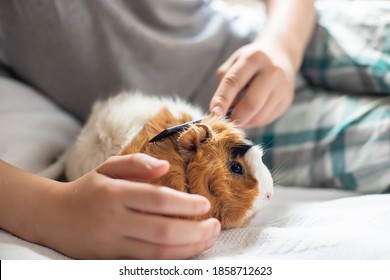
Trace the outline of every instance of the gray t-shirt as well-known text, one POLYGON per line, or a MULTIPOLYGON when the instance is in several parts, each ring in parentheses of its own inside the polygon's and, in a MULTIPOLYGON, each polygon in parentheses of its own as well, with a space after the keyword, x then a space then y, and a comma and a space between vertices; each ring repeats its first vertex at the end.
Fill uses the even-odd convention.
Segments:
POLYGON ((229 9, 217 2, 204 0, 46 0, 35 1, 15 0, 0 0, 0 66, 12 72, 21 80, 33 86, 80 119, 84 121, 90 111, 91 104, 98 98, 103 98, 122 90, 140 90, 148 94, 161 95, 176 95, 207 108, 211 97, 216 88, 215 69, 238 47, 251 41, 257 33, 261 20, 255 21, 253 15, 239 16, 234 9, 229 9))

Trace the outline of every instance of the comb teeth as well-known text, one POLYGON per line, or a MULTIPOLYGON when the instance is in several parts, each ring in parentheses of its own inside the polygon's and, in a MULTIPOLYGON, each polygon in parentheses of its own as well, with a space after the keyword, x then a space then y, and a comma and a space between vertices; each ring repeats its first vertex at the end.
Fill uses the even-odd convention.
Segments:
POLYGON ((168 137, 174 134, 182 131, 191 125, 197 123, 201 122, 203 118, 195 120, 186 123, 180 124, 179 125, 168 128, 159 133, 148 141, 151 143, 159 141, 168 137))

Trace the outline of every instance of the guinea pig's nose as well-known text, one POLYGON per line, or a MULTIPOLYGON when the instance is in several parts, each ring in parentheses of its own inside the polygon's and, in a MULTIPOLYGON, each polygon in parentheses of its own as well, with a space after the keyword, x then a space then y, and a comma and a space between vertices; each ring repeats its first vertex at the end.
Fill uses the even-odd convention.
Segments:
POLYGON ((273 192, 267 192, 266 195, 266 199, 269 200, 271 199, 273 194, 271 193, 273 192))

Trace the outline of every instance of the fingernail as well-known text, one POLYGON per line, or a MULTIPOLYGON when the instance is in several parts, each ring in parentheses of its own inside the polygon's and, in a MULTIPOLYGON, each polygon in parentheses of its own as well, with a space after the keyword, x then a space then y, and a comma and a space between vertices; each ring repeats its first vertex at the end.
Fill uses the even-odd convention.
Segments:
POLYGON ((165 160, 161 160, 153 158, 154 159, 150 159, 149 162, 150 166, 153 168, 159 167, 160 166, 165 164, 168 162, 165 160))
POLYGON ((223 115, 223 111, 221 107, 219 106, 217 106, 213 108, 211 112, 212 114, 217 116, 221 116, 223 115))

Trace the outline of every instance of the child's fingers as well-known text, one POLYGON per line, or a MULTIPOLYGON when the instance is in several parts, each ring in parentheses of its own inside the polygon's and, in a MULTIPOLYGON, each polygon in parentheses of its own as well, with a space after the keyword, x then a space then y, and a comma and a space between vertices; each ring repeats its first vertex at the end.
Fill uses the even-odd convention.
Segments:
POLYGON ((236 97, 255 74, 258 68, 247 64, 245 59, 238 59, 231 67, 226 73, 220 82, 218 87, 210 103, 210 113, 218 115, 225 115, 232 104, 236 97))
POLYGON ((111 157, 99 166, 97 167, 96 171, 101 174, 105 175, 112 178, 116 178, 128 180, 147 179, 152 179, 160 177, 169 171, 169 163, 164 160, 159 160, 148 155, 139 153, 129 155, 115 156, 111 157))
POLYGON ((216 72, 216 76, 219 83, 221 81, 228 71, 236 62, 239 57, 239 53, 238 55, 236 51, 236 53, 234 53, 218 68, 216 72))
POLYGON ((219 221, 215 217, 200 221, 188 220, 177 218, 167 217, 136 212, 129 212, 127 216, 131 223, 124 223, 121 230, 121 234, 129 238, 133 238, 161 245, 176 245, 191 244, 205 241, 217 235, 220 231, 221 227, 219 221))
MULTIPOLYGON (((281 113, 281 106, 283 103, 283 101, 279 99, 275 98, 269 98, 266 103, 260 111, 255 114, 249 122, 245 124, 245 128, 260 127, 264 126, 268 124, 277 118, 281 113)), ((272 91, 271 95, 276 94, 278 93, 272 91)))
POLYGON ((170 246, 158 244, 147 242, 141 240, 130 238, 126 238, 118 251, 123 254, 117 258, 124 259, 139 259, 154 260, 158 259, 162 260, 177 259, 187 259, 201 253, 209 248, 213 245, 215 241, 215 237, 213 237, 208 240, 199 242, 198 243, 179 245, 174 245, 170 246))
POLYGON ((167 187, 161 187, 143 183, 129 182, 122 182, 127 185, 121 192, 121 198, 124 205, 128 208, 136 210, 141 212, 145 212, 163 215, 186 216, 197 216, 206 214, 210 208, 210 202, 205 197, 194 194, 190 194, 172 189, 167 187))
POLYGON ((273 97, 270 95, 278 80, 277 77, 273 71, 266 71, 259 73, 254 77, 245 94, 238 103, 235 107, 231 116, 232 119, 237 121, 238 124, 243 127, 246 127, 247 123, 257 114, 261 114, 264 107, 269 101, 269 99, 273 97))

